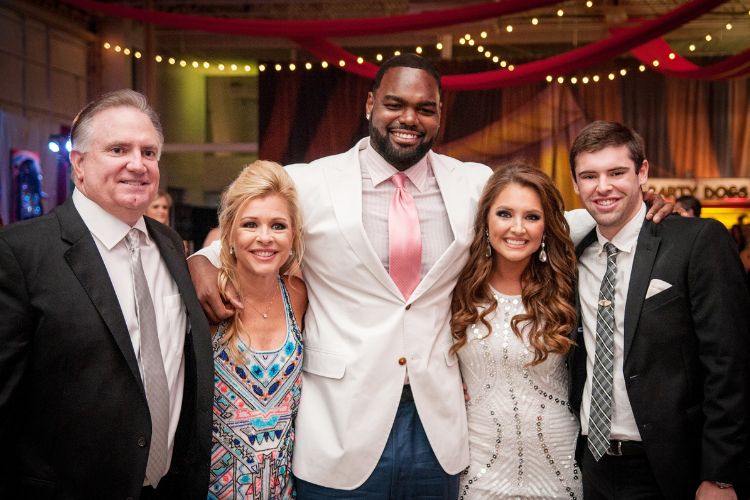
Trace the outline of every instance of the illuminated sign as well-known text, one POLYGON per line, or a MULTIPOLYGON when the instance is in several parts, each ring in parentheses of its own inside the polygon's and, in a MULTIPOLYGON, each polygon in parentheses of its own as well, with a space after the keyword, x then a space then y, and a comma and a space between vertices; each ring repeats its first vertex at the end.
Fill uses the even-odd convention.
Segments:
POLYGON ((748 198, 750 194, 750 178, 726 178, 692 179, 648 178, 645 189, 653 188, 662 197, 671 199, 686 195, 690 195, 702 200, 720 200, 728 198, 748 198))

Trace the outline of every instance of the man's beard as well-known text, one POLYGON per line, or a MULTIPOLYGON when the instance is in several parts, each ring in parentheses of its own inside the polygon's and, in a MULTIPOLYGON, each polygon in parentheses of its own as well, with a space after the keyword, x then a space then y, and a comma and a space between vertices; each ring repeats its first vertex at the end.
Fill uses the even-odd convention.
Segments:
MULTIPOLYGON (((373 147, 387 162, 398 170, 403 171, 414 165, 422 159, 432 147, 434 139, 422 142, 412 149, 399 149, 393 146, 387 135, 382 135, 372 124, 372 119, 370 119, 369 124, 370 139, 373 147)), ((412 130, 405 127, 402 130, 412 130)))

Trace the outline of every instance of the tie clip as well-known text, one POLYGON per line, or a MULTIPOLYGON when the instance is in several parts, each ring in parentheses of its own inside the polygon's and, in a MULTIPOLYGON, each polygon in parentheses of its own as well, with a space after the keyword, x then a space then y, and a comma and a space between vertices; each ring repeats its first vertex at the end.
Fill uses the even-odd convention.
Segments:
POLYGON ((601 307, 607 307, 611 306, 612 302, 610 300, 604 299, 602 299, 598 301, 598 305, 601 307))

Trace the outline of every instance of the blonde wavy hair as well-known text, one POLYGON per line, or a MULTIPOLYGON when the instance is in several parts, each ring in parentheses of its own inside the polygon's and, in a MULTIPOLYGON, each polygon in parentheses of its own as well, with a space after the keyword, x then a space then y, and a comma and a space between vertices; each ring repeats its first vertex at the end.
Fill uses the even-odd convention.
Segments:
MULTIPOLYGON (((302 235, 302 220, 296 188, 291 178, 281 165, 270 161, 258 160, 245 167, 239 175, 222 194, 219 210, 219 222, 221 249, 220 254, 221 265, 218 277, 218 284, 221 295, 226 299, 228 287, 234 287, 242 300, 246 286, 253 286, 239 280, 236 259, 230 252, 232 235, 239 213, 249 200, 275 194, 282 196, 287 202, 291 221, 292 243, 290 255, 280 269, 280 274, 300 274, 304 249, 302 235)), ((237 334, 243 327, 238 310, 228 321, 221 342, 227 346, 233 359, 237 360, 241 359, 236 340, 237 334)))
POLYGON ((485 231, 491 206, 499 193, 512 184, 533 189, 541 200, 544 215, 547 262, 539 261, 537 252, 532 256, 521 277, 522 291, 522 301, 526 312, 514 317, 511 322, 512 331, 520 338, 519 324, 529 322, 529 341, 535 355, 530 365, 536 365, 546 360, 550 352, 565 354, 573 344, 569 337, 570 333, 576 322, 576 312, 574 306, 574 275, 576 262, 573 244, 569 236, 569 228, 563 214, 564 205, 560 194, 549 177, 537 168, 521 163, 513 163, 501 167, 489 178, 479 201, 474 227, 474 238, 470 246, 468 261, 460 273, 453 295, 451 309, 451 328, 454 344, 450 351, 454 353, 467 343, 466 331, 468 326, 480 322, 491 332, 491 327, 486 318, 498 308, 489 286, 493 265, 493 256, 486 257, 485 231))

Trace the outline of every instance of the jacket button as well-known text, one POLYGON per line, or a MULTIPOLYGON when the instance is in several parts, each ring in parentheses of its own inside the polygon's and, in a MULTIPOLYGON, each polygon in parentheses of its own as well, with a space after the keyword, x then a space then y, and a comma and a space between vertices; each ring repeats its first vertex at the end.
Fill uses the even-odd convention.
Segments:
POLYGON ((138 446, 142 448, 146 446, 146 440, 145 436, 140 436, 137 442, 138 446))
POLYGON ((411 304, 407 304, 409 305, 406 305, 405 309, 408 310, 410 310, 411 306, 411 304))
POLYGON ((399 365, 405 365, 407 363, 407 359, 404 357, 400 357, 398 361, 399 365))

